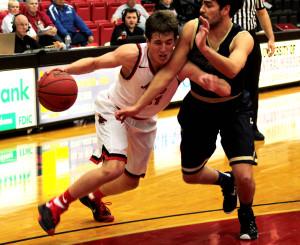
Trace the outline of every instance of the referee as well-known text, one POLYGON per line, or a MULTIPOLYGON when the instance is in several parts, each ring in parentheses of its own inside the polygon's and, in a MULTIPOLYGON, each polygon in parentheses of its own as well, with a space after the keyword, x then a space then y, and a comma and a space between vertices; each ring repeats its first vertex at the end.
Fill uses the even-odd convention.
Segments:
POLYGON ((256 26, 257 28, 256 15, 257 15, 260 25, 264 31, 268 39, 268 53, 270 58, 274 54, 275 48, 275 40, 271 22, 267 11, 264 5, 264 0, 245 0, 243 7, 232 17, 232 22, 239 24, 241 26, 251 34, 254 40, 254 46, 252 51, 248 57, 248 59, 245 65, 245 89, 249 91, 252 102, 252 108, 253 114, 252 119, 254 140, 264 140, 265 138, 263 134, 259 132, 257 125, 258 103, 258 88, 261 63, 262 59, 260 47, 258 39, 256 35, 256 26))

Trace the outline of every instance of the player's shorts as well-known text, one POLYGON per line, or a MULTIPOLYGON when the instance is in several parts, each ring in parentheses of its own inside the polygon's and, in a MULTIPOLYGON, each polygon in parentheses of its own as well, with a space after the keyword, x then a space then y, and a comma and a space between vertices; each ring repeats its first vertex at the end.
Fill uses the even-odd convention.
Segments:
POLYGON ((257 165, 256 155, 254 145, 254 140, 252 130, 252 126, 250 122, 251 113, 250 109, 251 103, 248 92, 246 90, 237 97, 226 102, 210 103, 202 101, 194 97, 189 93, 184 99, 178 116, 178 120, 181 126, 182 133, 181 152, 182 172, 186 174, 193 174, 199 172, 204 166, 216 149, 216 142, 219 132, 221 137, 221 144, 229 161, 230 165, 245 163, 257 165))
POLYGON ((94 163, 98 164, 104 160, 110 160, 114 159, 126 162, 125 173, 133 177, 144 177, 146 173, 147 168, 152 152, 156 135, 156 124, 157 122, 155 118, 144 119, 138 120, 140 119, 127 118, 124 123, 122 123, 116 119, 114 114, 117 108, 108 97, 106 91, 99 93, 95 105, 95 123, 97 138, 98 148, 92 155, 91 159, 94 163))

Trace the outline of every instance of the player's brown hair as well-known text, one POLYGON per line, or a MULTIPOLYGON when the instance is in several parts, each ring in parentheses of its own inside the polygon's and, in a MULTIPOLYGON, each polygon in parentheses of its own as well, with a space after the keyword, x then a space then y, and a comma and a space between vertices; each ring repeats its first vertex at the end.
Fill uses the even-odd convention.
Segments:
POLYGON ((165 35, 172 32, 174 33, 174 38, 177 38, 179 24, 177 19, 175 15, 171 11, 165 10, 157 10, 152 13, 146 21, 145 30, 145 35, 148 39, 150 42, 153 33, 157 32, 162 34, 165 35))

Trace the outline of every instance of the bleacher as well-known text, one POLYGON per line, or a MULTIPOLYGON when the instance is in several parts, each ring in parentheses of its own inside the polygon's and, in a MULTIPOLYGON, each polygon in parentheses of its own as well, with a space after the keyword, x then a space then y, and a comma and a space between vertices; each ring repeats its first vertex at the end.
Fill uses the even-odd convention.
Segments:
MULTIPOLYGON (((266 0, 266 4, 265 4, 269 14, 274 31, 278 31, 278 30, 275 25, 276 24, 282 24, 289 23, 299 28, 300 26, 300 1, 298 0, 266 0)), ((261 27, 258 27, 258 30, 261 30, 261 27)))
MULTIPOLYGON (((95 43, 100 46, 102 46, 106 43, 110 41, 112 33, 116 24, 110 23, 110 19, 118 7, 126 2, 126 0, 66 0, 65 3, 73 6, 76 12, 83 20, 91 30, 93 32, 95 43)), ((52 2, 49 0, 41 0, 39 3, 39 10, 46 11, 49 6, 52 2)), ((20 2, 20 13, 26 12, 26 2, 20 2)), ((149 14, 151 14, 155 4, 146 4, 146 9, 149 14)), ((137 0, 137 3, 142 4, 141 0, 137 0)), ((118 24, 122 23, 121 19, 118 24)))
MULTIPOLYGON (((111 35, 115 27, 115 25, 109 22, 113 14, 118 7, 126 2, 126 0, 66 0, 65 3, 73 6, 77 13, 85 22, 92 31, 94 35, 95 43, 100 46, 101 46, 110 41, 111 35)), ((286 23, 290 23, 299 28, 300 28, 300 0, 266 0, 266 8, 268 11, 273 27, 274 31, 279 31, 274 24, 286 23)), ((147 1, 137 0, 137 3, 141 4, 150 15, 152 13, 155 6, 154 1, 147 1)), ((51 3, 50 0, 41 0, 39 3, 39 10, 46 11, 51 3)), ((195 9, 197 8, 197 16, 199 12, 198 6, 201 6, 201 1, 195 1, 191 6, 193 9, 191 18, 194 18, 195 9)), ((20 2, 20 14, 26 11, 26 2, 20 2)), ((189 5, 189 1, 180 1, 185 7, 189 5)), ((188 15, 183 18, 184 22, 189 21, 188 13, 185 14, 188 15)), ((262 29, 258 23, 257 32, 262 29)), ((122 23, 121 19, 118 24, 122 23)), ((0 21, 0 27, 1 25, 1 19, 0 21)))

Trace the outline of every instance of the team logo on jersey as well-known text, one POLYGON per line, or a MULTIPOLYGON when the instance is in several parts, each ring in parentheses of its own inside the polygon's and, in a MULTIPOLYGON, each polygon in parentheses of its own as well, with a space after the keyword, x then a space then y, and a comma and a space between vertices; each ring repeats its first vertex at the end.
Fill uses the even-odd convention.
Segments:
POLYGON ((99 124, 100 124, 104 125, 107 120, 103 118, 99 113, 98 115, 98 120, 99 124))
MULTIPOLYGON (((161 100, 161 99, 163 95, 167 90, 167 88, 165 88, 153 101, 149 103, 149 105, 153 104, 154 105, 158 105, 160 100, 161 100)), ((149 87, 150 83, 146 84, 145 86, 141 86, 141 89, 145 89, 145 90, 149 87)))
POLYGON ((144 86, 140 86, 142 87, 140 88, 145 90, 149 87, 150 83, 149 83, 144 86))

